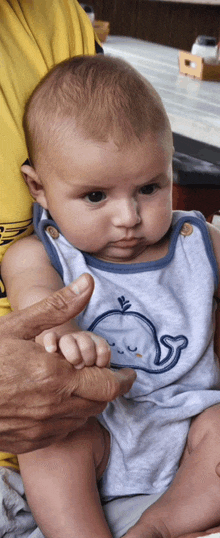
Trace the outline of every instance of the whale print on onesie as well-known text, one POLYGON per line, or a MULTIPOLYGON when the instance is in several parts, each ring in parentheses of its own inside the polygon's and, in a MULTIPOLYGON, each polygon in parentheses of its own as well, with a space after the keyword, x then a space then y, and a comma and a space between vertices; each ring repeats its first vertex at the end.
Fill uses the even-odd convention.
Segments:
POLYGON ((111 367, 115 369, 131 367, 137 372, 137 378, 132 388, 127 395, 127 397, 135 397, 146 394, 147 378, 152 374, 163 374, 174 368, 180 359, 182 351, 188 344, 188 340, 185 336, 180 334, 175 336, 165 334, 158 338, 155 325, 151 320, 141 313, 133 310, 130 302, 123 296, 117 298, 120 307, 106 311, 94 320, 87 330, 98 334, 105 337, 111 347, 111 367), (139 372, 145 373, 147 377, 138 376, 139 372))

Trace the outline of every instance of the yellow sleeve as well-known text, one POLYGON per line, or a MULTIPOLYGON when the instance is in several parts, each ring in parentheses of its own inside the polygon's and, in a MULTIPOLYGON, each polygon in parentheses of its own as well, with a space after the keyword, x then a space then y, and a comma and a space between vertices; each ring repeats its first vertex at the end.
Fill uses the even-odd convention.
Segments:
MULTIPOLYGON (((87 15, 76 0, 33 0, 29 2, 22 0, 0 0, 0 26, 1 30, 0 51, 0 101, 1 119, 0 142, 0 243, 0 261, 5 250, 15 240, 31 233, 32 201, 20 171, 21 164, 28 158, 22 126, 22 119, 25 102, 39 81, 52 66, 69 57, 84 54, 95 54, 95 44, 93 28, 87 15)), ((1 283, 0 288, 0 315, 8 312, 8 304, 5 298, 4 287, 1 283)))
POLYGON ((4 452, 0 452, 0 466, 3 467, 9 467, 14 469, 18 471, 19 470, 19 466, 17 457, 15 455, 8 453, 4 452))

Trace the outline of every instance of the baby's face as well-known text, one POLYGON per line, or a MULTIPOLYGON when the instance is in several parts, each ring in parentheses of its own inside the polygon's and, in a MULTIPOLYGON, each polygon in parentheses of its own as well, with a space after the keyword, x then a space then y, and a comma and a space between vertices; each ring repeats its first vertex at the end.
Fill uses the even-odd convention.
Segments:
POLYGON ((118 148, 112 140, 106 143, 87 140, 73 133, 67 133, 64 138, 59 152, 52 150, 49 167, 45 170, 41 166, 39 175, 44 186, 43 193, 38 201, 48 210, 68 241, 80 250, 90 253, 98 258, 115 263, 127 263, 147 261, 160 257, 160 252, 163 252, 166 234, 170 227, 172 216, 172 144, 169 136, 146 134, 144 141, 136 141, 123 149, 118 148))

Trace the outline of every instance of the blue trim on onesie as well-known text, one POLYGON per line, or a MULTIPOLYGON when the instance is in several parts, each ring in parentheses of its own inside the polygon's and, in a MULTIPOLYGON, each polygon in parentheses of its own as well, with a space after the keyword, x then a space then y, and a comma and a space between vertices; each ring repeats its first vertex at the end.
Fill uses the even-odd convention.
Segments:
POLYGON ((176 244, 182 227, 185 222, 190 223, 196 226, 200 229, 203 239, 206 252, 214 274, 214 279, 216 288, 217 290, 219 277, 218 274, 218 267, 209 233, 207 227, 205 219, 201 213, 197 212, 198 217, 188 215, 181 217, 173 227, 171 234, 169 249, 168 253, 161 259, 154 261, 129 264, 116 264, 100 260, 85 252, 83 252, 84 257, 87 264, 102 271, 121 274, 121 273, 128 274, 157 270, 167 266, 172 260, 175 253, 176 244))
POLYGON ((33 208, 33 221, 35 232, 36 234, 43 244, 45 249, 52 264, 55 269, 63 280, 63 269, 59 259, 59 257, 55 248, 47 236, 46 231, 47 226, 53 226, 61 233, 59 228, 52 218, 48 218, 41 221, 42 214, 44 210, 38 203, 34 203, 33 208))
MULTIPOLYGON (((82 253, 88 266, 96 268, 101 271, 120 274, 132 274, 160 269, 168 265, 172 260, 175 253, 176 245, 182 226, 186 222, 196 226, 200 229, 203 239, 206 252, 208 258, 214 274, 215 289, 217 289, 219 281, 218 267, 214 252, 212 243, 205 218, 199 211, 193 211, 195 216, 185 215, 178 220, 176 224, 173 224, 173 229, 171 233, 170 243, 168 253, 161 259, 155 261, 127 264, 117 264, 100 260, 85 252, 82 253)), ((61 277, 63 280, 63 269, 56 250, 51 240, 47 237, 46 230, 47 226, 52 226, 56 228, 62 236, 62 233, 58 226, 49 215, 47 218, 41 220, 43 211, 46 211, 38 203, 34 203, 33 212, 33 222, 36 234, 42 242, 53 266, 61 277)))
POLYGON ((218 265, 214 252, 213 245, 208 228, 207 229, 207 224, 204 216, 200 213, 201 217, 201 221, 199 220, 197 224, 200 229, 202 233, 203 238, 206 251, 207 255, 208 258, 214 274, 215 290, 217 291, 219 284, 219 272, 218 265), (202 223, 206 225, 202 227, 202 223))

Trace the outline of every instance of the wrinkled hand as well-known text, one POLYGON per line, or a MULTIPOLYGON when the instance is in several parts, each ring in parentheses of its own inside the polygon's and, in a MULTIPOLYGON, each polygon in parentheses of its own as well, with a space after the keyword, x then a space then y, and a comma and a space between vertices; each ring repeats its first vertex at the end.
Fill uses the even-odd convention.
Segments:
MULTIPOLYGON (((143 530, 138 529, 135 525, 132 529, 127 532, 124 536, 124 538, 149 538, 149 536, 152 538, 164 538, 166 535, 166 538, 171 538, 173 537, 169 533, 160 534, 162 533, 155 531, 154 533, 153 531, 149 533, 149 529, 143 530)), ((220 527, 216 527, 205 531, 195 532, 177 536, 174 538, 201 538, 211 536, 211 538, 219 538, 220 536, 220 527)))
POLYGON ((182 535, 177 538, 200 538, 200 537, 213 535, 213 538, 219 538, 220 536, 220 527, 217 527, 213 528, 203 532, 196 532, 183 535, 182 535))
POLYGON ((130 528, 124 536, 124 538, 201 538, 210 536, 212 538, 220 538, 220 526, 202 531, 195 532, 183 534, 171 533, 165 525, 160 522, 159 529, 150 524, 150 520, 148 518, 148 524, 144 519, 144 514, 149 512, 149 507, 142 515, 136 524, 130 528))
POLYGON ((18 313, 9 314, 0 319, 0 450, 16 453, 26 452, 47 446, 57 440, 65 437, 69 432, 82 426, 89 416, 93 416, 101 412, 109 401, 129 390, 136 376, 134 371, 125 369, 115 373, 105 368, 87 367, 77 371, 60 353, 47 353, 43 347, 35 342, 34 338, 43 331, 64 323, 75 316, 83 310, 88 302, 92 293, 94 284, 91 276, 87 274, 82 276, 69 286, 60 290, 42 301, 18 313))

